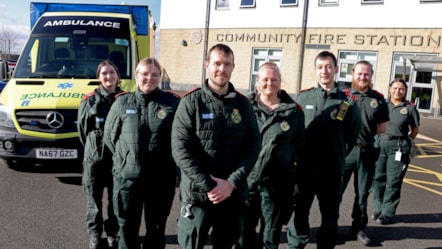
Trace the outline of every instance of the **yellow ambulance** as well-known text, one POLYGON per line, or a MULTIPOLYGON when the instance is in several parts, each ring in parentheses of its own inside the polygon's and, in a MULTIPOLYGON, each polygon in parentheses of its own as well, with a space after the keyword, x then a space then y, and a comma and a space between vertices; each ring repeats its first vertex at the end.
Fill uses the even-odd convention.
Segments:
POLYGON ((77 111, 82 97, 97 87, 99 82, 96 78, 96 70, 99 63, 107 59, 115 63, 119 68, 123 90, 130 91, 135 89, 134 71, 139 60, 153 55, 155 25, 147 6, 133 5, 110 5, 49 3, 31 2, 31 24, 32 30, 20 56, 14 71, 0 95, 0 157, 10 162, 27 160, 33 162, 49 160, 60 160, 81 159, 83 154, 76 126, 77 111))

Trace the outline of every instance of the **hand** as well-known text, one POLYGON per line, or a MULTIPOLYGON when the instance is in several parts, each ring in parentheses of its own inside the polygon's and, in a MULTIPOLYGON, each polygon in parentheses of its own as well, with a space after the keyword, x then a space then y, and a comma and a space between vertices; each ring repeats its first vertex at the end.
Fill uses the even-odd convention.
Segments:
POLYGON ((217 183, 216 187, 211 190, 207 193, 209 200, 213 202, 213 204, 217 204, 220 203, 229 197, 230 197, 233 190, 234 189, 232 185, 229 181, 219 178, 215 177, 211 175, 211 178, 217 183))

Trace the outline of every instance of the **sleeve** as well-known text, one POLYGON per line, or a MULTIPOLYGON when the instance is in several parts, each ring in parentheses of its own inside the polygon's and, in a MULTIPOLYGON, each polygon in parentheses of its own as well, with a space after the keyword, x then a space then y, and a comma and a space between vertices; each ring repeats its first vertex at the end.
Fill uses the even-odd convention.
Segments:
POLYGON ((297 126, 296 130, 297 132, 295 138, 294 136, 295 154, 296 163, 300 161, 300 157, 302 157, 302 151, 304 146, 305 136, 306 131, 305 128, 305 116, 303 111, 300 107, 299 109, 297 117, 298 121, 297 122, 297 126))
POLYGON ((382 103, 380 109, 381 107, 381 113, 382 113, 380 118, 379 119, 379 123, 381 123, 388 122, 390 119, 389 115, 389 110, 387 102, 385 100, 381 100, 383 101, 380 103, 382 103))
POLYGON ((110 110, 107 116, 105 123, 103 138, 105 145, 108 147, 112 154, 115 153, 115 149, 117 140, 118 140, 121 128, 121 120, 119 116, 120 110, 120 99, 117 99, 112 105, 110 110))
POLYGON ((83 146, 85 145, 88 131, 88 121, 88 101, 83 99, 82 99, 78 110, 77 117, 77 128, 79 135, 79 139, 83 146))
POLYGON ((247 124, 246 133, 244 144, 243 158, 238 165, 237 169, 228 177, 228 181, 236 188, 246 183, 248 176, 252 170, 256 162, 261 149, 261 137, 256 118, 251 104, 247 100, 247 105, 246 109, 247 113, 247 124))
POLYGON ((196 130, 197 117, 196 112, 197 104, 193 104, 190 96, 182 99, 179 104, 172 124, 172 143, 171 147, 172 151, 172 155, 177 165, 180 169, 182 174, 187 176, 191 182, 197 186, 203 191, 208 192, 216 186, 216 182, 210 177, 210 173, 202 167, 199 158, 202 155, 198 151, 203 149, 198 141, 199 141, 196 130))
POLYGON ((420 116, 418 111, 416 107, 417 106, 411 105, 410 120, 410 127, 415 127, 420 126, 420 116))
POLYGON ((345 126, 345 135, 346 133, 345 141, 347 146, 346 155, 351 151, 356 142, 361 130, 361 126, 362 120, 361 116, 360 109, 356 103, 355 101, 351 106, 351 114, 350 118, 348 118, 346 123, 345 126))
POLYGON ((296 172, 298 167, 303 160, 302 158, 303 156, 303 151, 305 140, 305 132, 306 134, 305 125, 305 116, 303 111, 300 107, 299 110, 296 119, 297 117, 297 122, 296 133, 293 139, 294 149, 294 153, 293 158, 295 159, 294 164, 294 170, 291 180, 290 178, 290 183, 294 186, 297 181, 296 178, 298 177, 296 172))

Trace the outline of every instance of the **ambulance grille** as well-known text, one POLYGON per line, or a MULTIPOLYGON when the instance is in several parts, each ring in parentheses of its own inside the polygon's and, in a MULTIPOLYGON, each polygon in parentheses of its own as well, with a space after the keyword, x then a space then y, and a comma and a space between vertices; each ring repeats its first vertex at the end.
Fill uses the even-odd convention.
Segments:
POLYGON ((16 111, 16 117, 18 122, 21 129, 31 131, 48 133, 57 134, 73 132, 77 132, 77 128, 76 124, 77 120, 77 110, 65 109, 57 110, 20 110, 16 111))

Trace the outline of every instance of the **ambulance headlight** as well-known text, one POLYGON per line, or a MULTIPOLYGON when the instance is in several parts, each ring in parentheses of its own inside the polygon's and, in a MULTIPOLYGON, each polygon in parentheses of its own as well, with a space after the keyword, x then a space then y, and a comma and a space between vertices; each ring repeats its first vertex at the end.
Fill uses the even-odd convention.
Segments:
POLYGON ((0 126, 5 127, 11 128, 15 128, 14 123, 12 118, 11 109, 8 107, 4 105, 0 105, 0 126))

